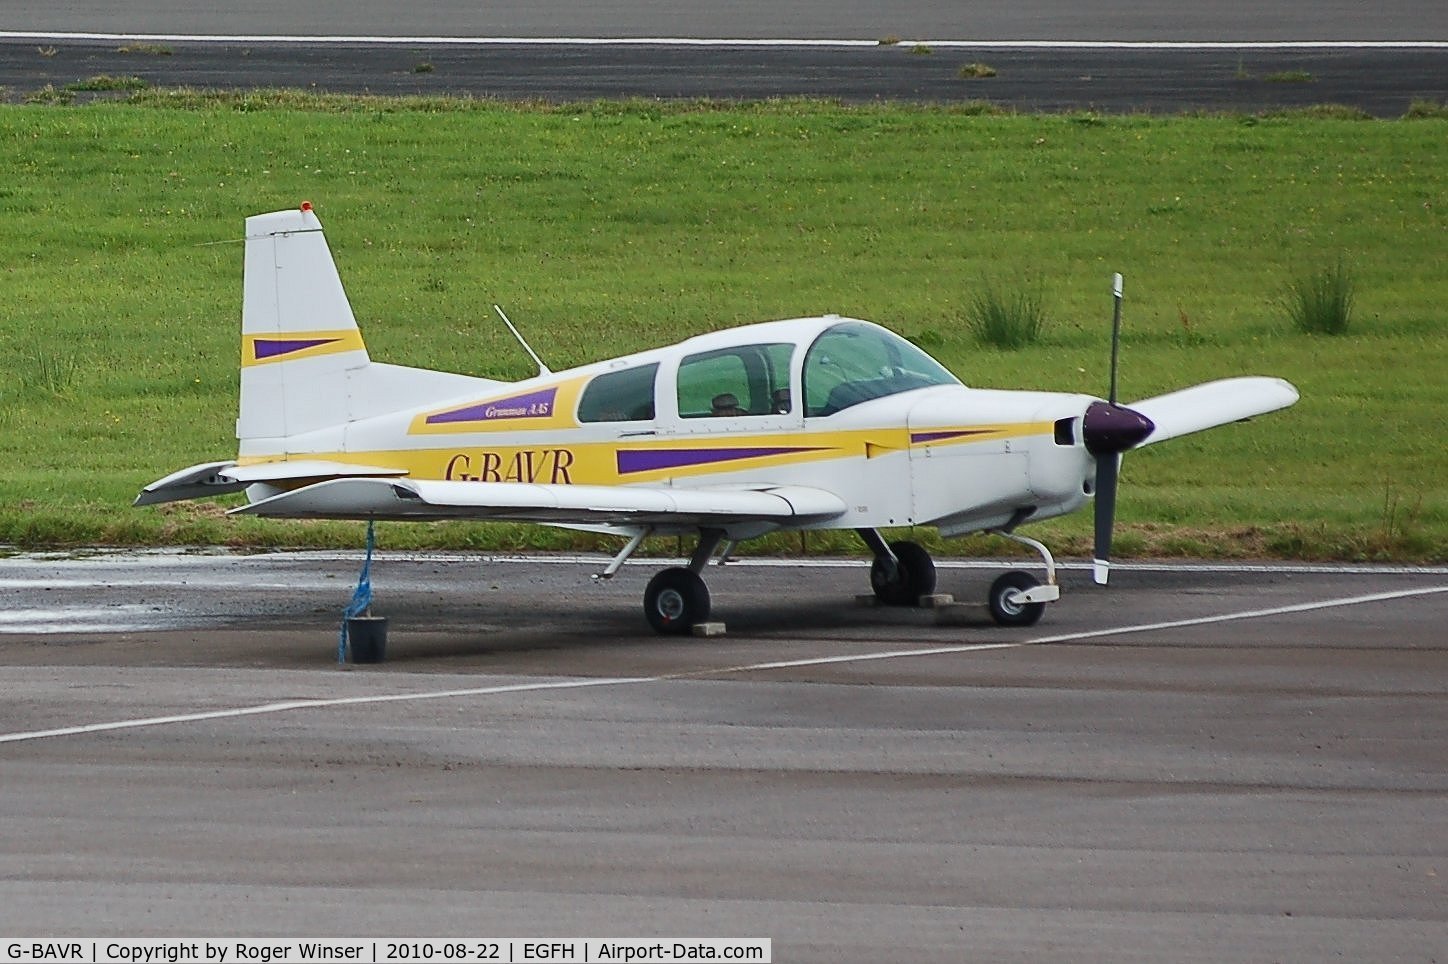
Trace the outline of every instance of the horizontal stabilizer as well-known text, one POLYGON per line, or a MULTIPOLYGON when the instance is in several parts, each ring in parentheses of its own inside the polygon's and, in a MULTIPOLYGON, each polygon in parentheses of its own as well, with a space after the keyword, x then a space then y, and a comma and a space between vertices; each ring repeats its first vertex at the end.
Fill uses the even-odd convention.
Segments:
POLYGON ((1233 378, 1210 382, 1130 404, 1129 408, 1148 418, 1156 427, 1140 446, 1148 445, 1289 407, 1299 399, 1299 392, 1288 382, 1278 378, 1254 376, 1233 378))
POLYGON ((133 503, 138 506, 224 495, 240 491, 255 483, 278 483, 312 481, 342 477, 396 477, 408 474, 402 469, 358 465, 320 460, 293 460, 254 463, 240 466, 233 460, 205 463, 180 470, 144 487, 133 503))
POLYGON ((195 465, 172 473, 144 487, 133 502, 134 506, 140 506, 207 497, 239 491, 247 484, 223 479, 222 472, 235 466, 235 461, 219 461, 195 465))
POLYGON ((359 478, 322 482, 238 508, 232 513, 287 518, 341 518, 418 520, 459 518, 595 525, 724 525, 743 522, 796 522, 834 517, 846 511, 845 503, 831 492, 800 486, 778 486, 753 489, 532 484, 359 478))

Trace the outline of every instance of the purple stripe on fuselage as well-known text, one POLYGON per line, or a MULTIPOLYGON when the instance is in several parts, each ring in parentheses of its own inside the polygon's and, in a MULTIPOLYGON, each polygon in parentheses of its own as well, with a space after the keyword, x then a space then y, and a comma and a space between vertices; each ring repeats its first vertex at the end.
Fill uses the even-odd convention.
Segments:
POLYGON ((822 451, 825 447, 761 447, 741 448, 684 449, 654 449, 620 450, 616 452, 617 470, 620 475, 772 456, 822 451))
POLYGON ((911 443, 916 444, 948 440, 984 434, 989 434, 990 430, 954 430, 950 431, 916 432, 911 433, 911 443))
POLYGON ((255 360, 269 359, 319 346, 332 344, 341 340, 337 338, 288 340, 282 339, 266 339, 258 338, 254 340, 255 360))
POLYGON ((425 420, 426 424, 445 424, 463 422, 474 422, 526 418, 545 418, 554 414, 554 405, 557 389, 549 388, 533 392, 501 399, 479 403, 462 408, 430 415, 425 420))

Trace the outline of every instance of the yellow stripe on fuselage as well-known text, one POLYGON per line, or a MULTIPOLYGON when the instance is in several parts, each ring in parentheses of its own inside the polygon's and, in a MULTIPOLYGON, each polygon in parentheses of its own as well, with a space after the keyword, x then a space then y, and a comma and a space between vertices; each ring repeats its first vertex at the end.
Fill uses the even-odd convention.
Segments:
MULTIPOLYGON (((309 454, 298 457, 405 469, 411 478, 471 481, 611 485, 633 483, 656 483, 675 478, 699 477, 825 461, 877 457, 883 452, 959 445, 1052 433, 1053 422, 930 428, 931 435, 962 434, 912 444, 910 431, 902 427, 822 432, 780 432, 749 435, 687 435, 586 442, 567 442, 565 432, 552 432, 522 444, 491 443, 393 450, 309 454)), ((276 460, 272 458, 239 459, 242 465, 276 460)))

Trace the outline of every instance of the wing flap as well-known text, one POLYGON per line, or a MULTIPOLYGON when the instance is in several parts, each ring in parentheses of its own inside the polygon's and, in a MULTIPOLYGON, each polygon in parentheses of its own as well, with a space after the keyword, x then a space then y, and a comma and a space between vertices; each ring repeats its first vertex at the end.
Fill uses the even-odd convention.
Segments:
POLYGON ((755 521, 782 522, 828 518, 845 512, 846 505, 830 492, 798 486, 767 486, 754 489, 530 484, 399 479, 353 478, 321 482, 235 509, 233 513, 286 518, 335 518, 415 520, 470 519, 592 525, 707 525, 755 521))
POLYGON ((1140 447, 1264 414, 1291 406, 1301 397, 1293 385, 1279 378, 1253 376, 1227 379, 1207 383, 1130 404, 1130 408, 1151 420, 1156 427, 1140 447))

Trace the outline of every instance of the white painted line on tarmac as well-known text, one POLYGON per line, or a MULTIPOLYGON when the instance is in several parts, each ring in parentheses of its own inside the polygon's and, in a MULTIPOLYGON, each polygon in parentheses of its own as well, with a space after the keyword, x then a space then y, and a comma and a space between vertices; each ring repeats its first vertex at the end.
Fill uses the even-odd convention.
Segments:
POLYGON ((854 662, 864 662, 911 657, 956 654, 1071 642, 1081 640, 1268 617, 1448 592, 1448 585, 1372 594, 1210 616, 1041 637, 1019 641, 989 644, 971 644, 824 657, 751 664, 703 673, 682 675, 702 675, 733 672, 741 673, 784 668, 794 668, 854 662))
POLYGON ((1448 593, 1448 586, 1435 586, 1378 593, 1256 610, 1117 628, 1043 637, 1032 640, 1031 644, 1049 644, 1152 631, 1205 625, 1305 612, 1442 593, 1448 593))
POLYGON ((871 39, 817 38, 564 37, 485 37, 339 35, 248 35, 18 31, 0 31, 0 39, 110 42, 398 45, 659 47, 778 48, 820 47, 831 48, 894 47, 908 52, 918 45, 953 49, 1138 50, 1421 49, 1448 49, 1448 41, 1422 40, 1372 41, 1333 41, 1311 40, 1271 41, 1129 41, 1012 39, 1000 40, 947 39, 901 40, 890 45, 871 39))
POLYGON ((0 734, 0 744, 165 725, 244 717, 300 710, 503 694, 645 684, 729 674, 740 674, 770 670, 1012 649, 1174 628, 1205 625, 1357 605, 1448 592, 1448 585, 1372 594, 1189 619, 1049 636, 1011 642, 972 644, 765 662, 679 673, 649 676, 560 680, 412 693, 400 693, 313 700, 292 700, 245 707, 4 734, 0 734))
POLYGON ((153 627, 159 629, 175 622, 146 605, 123 604, 101 607, 77 607, 27 608, 0 610, 0 634, 17 635, 42 635, 134 632, 153 627))
POLYGON ((303 709, 312 709, 364 704, 415 701, 544 690, 562 690, 592 687, 658 682, 668 678, 664 676, 647 677, 594 678, 505 685, 451 690, 309 700, 290 700, 237 708, 64 727, 40 731, 0 734, 0 743, 4 743, 185 723, 261 715, 303 709))

